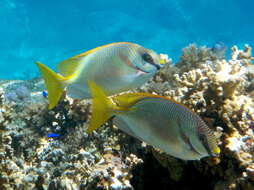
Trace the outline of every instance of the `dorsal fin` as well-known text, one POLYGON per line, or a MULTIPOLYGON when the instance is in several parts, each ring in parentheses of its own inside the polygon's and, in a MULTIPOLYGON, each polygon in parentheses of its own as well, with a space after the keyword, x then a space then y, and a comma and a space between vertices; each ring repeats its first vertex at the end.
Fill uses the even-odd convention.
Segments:
POLYGON ((59 63, 57 67, 58 71, 64 76, 66 77, 71 75, 74 74, 74 73, 82 62, 81 60, 88 55, 103 48, 105 48, 113 45, 122 44, 131 44, 128 42, 116 42, 118 43, 113 43, 97 47, 93 49, 89 50, 85 52, 74 56, 59 63))
POLYGON ((123 94, 115 96, 112 98, 113 100, 118 106, 123 107, 130 107, 140 100, 149 96, 151 94, 141 93, 127 93, 123 94))

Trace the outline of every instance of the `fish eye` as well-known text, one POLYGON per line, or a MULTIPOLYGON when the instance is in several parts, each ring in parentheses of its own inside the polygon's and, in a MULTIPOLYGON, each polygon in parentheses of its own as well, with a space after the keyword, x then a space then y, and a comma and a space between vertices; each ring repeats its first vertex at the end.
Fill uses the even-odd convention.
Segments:
POLYGON ((142 59, 147 62, 149 63, 153 63, 153 59, 151 55, 147 53, 145 53, 142 55, 142 59))

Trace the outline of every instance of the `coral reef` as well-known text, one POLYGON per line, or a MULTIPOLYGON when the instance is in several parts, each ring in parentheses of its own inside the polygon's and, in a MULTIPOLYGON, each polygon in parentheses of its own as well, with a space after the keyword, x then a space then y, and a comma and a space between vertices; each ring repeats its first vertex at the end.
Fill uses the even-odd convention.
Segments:
MULTIPOLYGON (((9 103, 9 97, 5 97, 6 93, 1 88, 0 101, 1 101, 0 116, 1 136, 0 141, 0 172, 0 189, 69 189, 132 189, 130 182, 132 167, 143 161, 136 156, 128 151, 135 147, 128 147, 129 137, 121 133, 118 133, 116 129, 107 127, 101 129, 89 136, 85 132, 89 114, 90 103, 87 101, 74 101, 68 98, 63 98, 62 102, 54 110, 48 111, 45 99, 42 95, 41 80, 26 85, 30 86, 31 99, 36 99, 37 101, 32 101, 28 98, 24 99, 22 103, 9 103), (51 132, 59 134, 59 138, 48 138, 47 134, 51 132), (118 152, 125 147, 126 151, 118 152)), ((11 87, 17 86, 17 83, 8 82, 3 85, 6 91, 11 87)), ((141 144, 137 140, 136 144, 141 144)))
POLYGON ((85 131, 90 117, 90 100, 74 100, 64 96, 57 107, 49 111, 47 107, 47 99, 41 94, 44 89, 43 82, 40 78, 29 81, 0 81, 0 189, 35 189, 44 190, 65 189, 69 190, 79 189, 86 190, 107 189, 111 190, 122 189, 134 189, 141 190, 150 188, 161 189, 197 189, 201 187, 208 190, 236 190, 240 189, 249 190, 254 189, 254 139, 253 135, 254 113, 254 74, 252 64, 251 48, 247 44, 243 50, 239 50, 235 45, 232 49, 232 54, 229 60, 216 57, 210 48, 196 46, 192 44, 184 49, 179 62, 173 65, 171 60, 165 55, 160 55, 167 63, 164 68, 155 75, 153 79, 135 91, 149 92, 169 97, 186 105, 200 115, 203 119, 215 132, 218 137, 221 150, 221 156, 212 158, 205 158, 199 161, 185 161, 174 158, 121 132, 110 121, 91 135, 87 135, 85 131), (51 133, 56 133, 60 137, 50 138, 46 137, 51 133))

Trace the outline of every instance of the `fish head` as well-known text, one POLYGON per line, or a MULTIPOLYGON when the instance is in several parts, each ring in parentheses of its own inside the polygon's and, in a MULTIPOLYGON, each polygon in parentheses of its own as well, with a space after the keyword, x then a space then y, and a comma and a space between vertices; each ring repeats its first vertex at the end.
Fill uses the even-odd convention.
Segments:
POLYGON ((134 64, 135 68, 142 71, 146 73, 154 73, 158 70, 163 66, 160 61, 160 56, 155 52, 151 50, 147 49, 143 47, 139 47, 137 50, 137 57, 136 55, 132 63, 134 64))
POLYGON ((209 156, 218 156, 220 153, 220 149, 217 144, 216 139, 214 135, 215 134, 201 134, 200 136, 199 134, 199 139, 201 143, 202 143, 206 150, 209 156))

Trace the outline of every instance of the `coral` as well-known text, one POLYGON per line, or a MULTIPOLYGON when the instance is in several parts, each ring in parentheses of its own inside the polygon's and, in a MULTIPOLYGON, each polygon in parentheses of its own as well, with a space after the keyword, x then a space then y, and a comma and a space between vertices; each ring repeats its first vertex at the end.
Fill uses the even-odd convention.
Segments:
POLYGON ((16 82, 18 83, 14 83, 10 85, 9 84, 7 89, 6 87, 5 95, 4 95, 6 100, 12 101, 15 102, 23 101, 25 99, 30 98, 30 92, 28 88, 25 83, 20 82, 16 82))
POLYGON ((182 57, 181 55, 180 60, 177 64, 181 69, 181 71, 187 71, 194 68, 198 68, 200 65, 208 60, 212 60, 210 61, 216 60, 216 57, 210 49, 203 46, 199 48, 194 44, 192 44, 182 50, 182 57))
MULTIPOLYGON (((130 137, 118 132, 116 128, 110 128, 107 126, 88 136, 85 132, 89 117, 90 107, 89 101, 85 101, 73 100, 65 96, 55 109, 48 111, 45 99, 42 94, 43 86, 41 86, 41 80, 35 80, 30 82, 31 97, 18 102, 12 102, 12 104, 6 99, 4 91, 11 89, 16 83, 10 82, 4 83, 0 96, 1 105, 0 110, 0 124, 1 128, 0 149, 0 190, 15 189, 89 189, 110 189, 114 190, 121 189, 133 189, 130 183, 131 174, 130 170, 136 165, 143 161, 135 154, 131 154, 131 150, 135 150, 135 146, 128 145, 130 137), (59 138, 48 138, 47 134, 53 132, 59 134, 59 138)), ((141 142, 133 141, 138 147, 141 142)))

